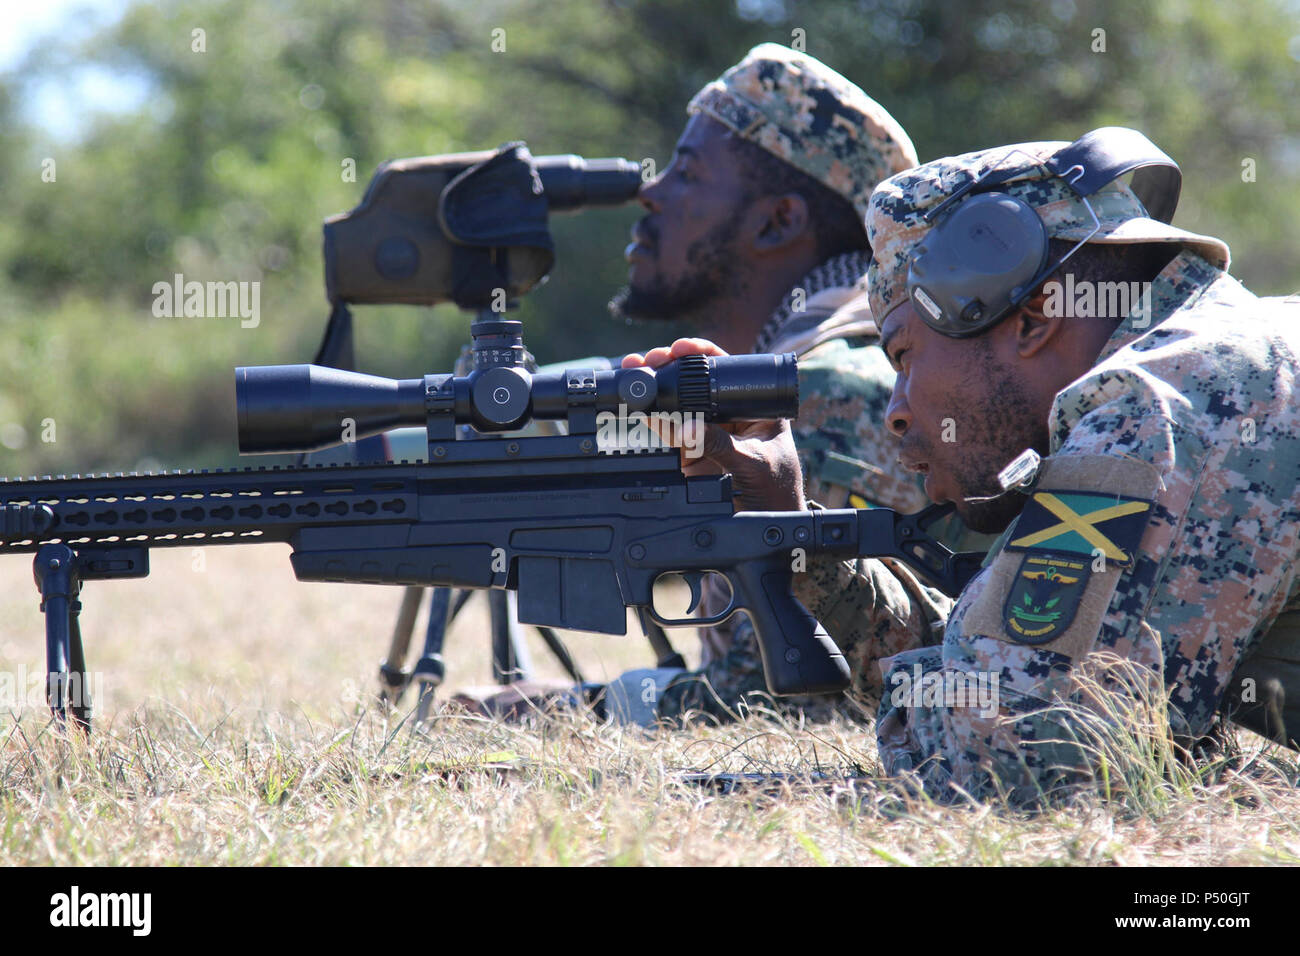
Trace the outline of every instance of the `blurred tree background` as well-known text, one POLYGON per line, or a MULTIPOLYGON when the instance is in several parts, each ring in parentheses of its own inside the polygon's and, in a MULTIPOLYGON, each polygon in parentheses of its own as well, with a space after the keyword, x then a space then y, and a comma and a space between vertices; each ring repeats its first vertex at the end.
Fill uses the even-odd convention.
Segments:
MULTIPOLYGON (((535 153, 573 152, 668 161, 690 95, 761 41, 795 42, 860 84, 907 127, 923 159, 1006 142, 1072 138, 1097 125, 1141 128, 1184 166, 1184 192, 1176 223, 1226 238, 1234 252, 1233 272, 1260 295, 1300 290, 1300 1, 1126 0, 605 0, 466 0, 166 0, 131 4, 107 26, 48 37, 0 79, 0 368, 0 474, 234 464, 232 365, 309 361, 326 319, 319 232, 323 217, 355 206, 376 164, 388 158, 485 148, 523 138, 535 153), (59 136, 22 109, 38 86, 87 72, 128 79, 145 92, 138 103, 90 117, 74 135, 59 136), (261 323, 245 330, 237 318, 154 318, 152 287, 177 273, 192 281, 261 280, 261 323), (355 160, 356 182, 341 175, 347 159, 355 160), (504 30, 504 50, 493 50, 494 30, 504 30), (203 53, 193 50, 196 29, 203 30, 203 53), (52 158, 54 182, 41 176, 52 158)), ((549 282, 522 303, 527 342, 542 362, 656 345, 676 330, 616 323, 604 305, 626 276, 621 252, 640 209, 629 207, 554 219, 559 260, 549 282)), ((449 306, 435 308, 356 308, 359 366, 398 377, 449 369, 468 335, 468 317, 449 306)))

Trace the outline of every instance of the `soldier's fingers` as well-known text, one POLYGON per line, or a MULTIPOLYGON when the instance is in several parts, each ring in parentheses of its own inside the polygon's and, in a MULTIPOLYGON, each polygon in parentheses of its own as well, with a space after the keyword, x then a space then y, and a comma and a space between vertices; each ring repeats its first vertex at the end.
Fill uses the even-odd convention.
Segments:
POLYGON ((689 355, 700 354, 710 356, 725 356, 729 354, 719 346, 707 339, 695 337, 687 337, 676 340, 671 347, 671 354, 674 359, 689 355))
POLYGON ((692 421, 688 418, 684 423, 680 424, 670 416, 662 416, 654 414, 645 417, 644 425, 657 435, 663 446, 683 449, 688 443, 688 429, 692 421))
POLYGON ((758 423, 731 438, 735 449, 732 459, 733 488, 749 510, 801 510, 803 506, 802 479, 791 433, 786 422, 758 423))
POLYGON ((649 367, 654 368, 658 368, 669 363, 674 360, 671 348, 666 346, 652 349, 646 352, 644 356, 644 364, 649 367))
POLYGON ((632 354, 624 357, 621 367, 642 367, 658 368, 687 355, 725 356, 729 353, 708 340, 700 338, 683 338, 677 340, 670 346, 663 346, 654 348, 641 355, 632 354))

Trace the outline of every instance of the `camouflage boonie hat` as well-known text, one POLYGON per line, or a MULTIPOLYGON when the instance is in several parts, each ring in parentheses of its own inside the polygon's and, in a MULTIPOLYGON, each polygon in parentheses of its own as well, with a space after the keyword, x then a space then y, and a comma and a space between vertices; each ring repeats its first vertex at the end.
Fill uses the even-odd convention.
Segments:
POLYGON ((865 216, 870 193, 882 179, 917 165, 917 155, 904 129, 889 113, 854 84, 813 57, 771 42, 754 47, 744 59, 704 88, 688 103, 687 114, 703 113, 820 182, 849 201, 861 217, 865 216))
MULTIPOLYGON (((978 179, 996 167, 1023 165, 1025 171, 992 188, 1020 198, 1035 210, 1052 238, 1078 241, 1087 238, 1096 225, 1079 195, 1044 164, 1068 142, 1040 142, 993 148, 936 160, 894 176, 880 184, 871 198, 865 222, 874 257, 868 272, 869 302, 878 322, 908 298, 907 277, 913 250, 943 217, 927 223, 925 214, 973 179, 978 179)), ((1151 218, 1142 203, 1124 181, 1116 180, 1087 198, 1101 225, 1089 242, 1122 244, 1177 242, 1202 256, 1214 266, 1226 270, 1230 260, 1229 248, 1222 240, 1188 232, 1151 218)))

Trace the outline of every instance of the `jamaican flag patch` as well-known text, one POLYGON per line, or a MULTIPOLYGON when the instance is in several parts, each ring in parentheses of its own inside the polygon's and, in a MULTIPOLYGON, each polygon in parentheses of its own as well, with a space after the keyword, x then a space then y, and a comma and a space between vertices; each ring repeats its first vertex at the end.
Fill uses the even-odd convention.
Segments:
POLYGON ((1017 520, 1013 536, 1005 546, 1007 550, 1072 555, 1091 561, 1101 555, 1109 566, 1128 567, 1132 564, 1134 551, 1143 535, 1152 501, 1113 494, 1072 491, 1037 490, 1032 496, 1017 520))
POLYGON ((1003 619, 1008 635, 1018 642, 1033 645, 1051 641, 1064 632, 1073 621, 1091 574, 1091 559, 1052 555, 1027 554, 1022 561, 1008 594, 1003 610, 1003 619))

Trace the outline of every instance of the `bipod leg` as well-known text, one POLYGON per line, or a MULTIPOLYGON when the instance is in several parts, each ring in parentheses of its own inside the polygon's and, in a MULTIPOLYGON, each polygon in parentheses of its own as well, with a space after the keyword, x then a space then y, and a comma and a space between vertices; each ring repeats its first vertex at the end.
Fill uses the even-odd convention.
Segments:
POLYGON ((405 590, 386 659, 379 664, 380 700, 389 706, 397 706, 412 676, 412 672, 404 667, 425 588, 419 586, 407 586, 405 590))
POLYGON ((86 669, 85 658, 79 621, 79 616, 82 605, 78 599, 71 603, 69 622, 70 642, 69 666, 73 682, 70 704, 74 721, 84 733, 89 734, 93 712, 93 701, 90 695, 89 676, 86 669))
POLYGON ((85 733, 89 731, 89 702, 85 695, 87 685, 83 650, 78 622, 80 581, 77 554, 65 544, 46 544, 39 549, 33 564, 34 577, 41 594, 41 611, 45 614, 47 661, 47 700, 54 716, 60 724, 66 723, 70 703, 74 721, 85 733), (69 701, 70 672, 73 668, 78 674, 75 700, 69 701))
POLYGON ((516 592, 494 589, 488 591, 492 630, 492 662, 494 679, 500 684, 504 685, 531 678, 532 669, 521 626, 518 622, 516 592))

